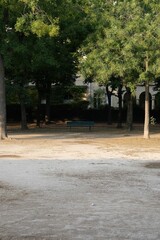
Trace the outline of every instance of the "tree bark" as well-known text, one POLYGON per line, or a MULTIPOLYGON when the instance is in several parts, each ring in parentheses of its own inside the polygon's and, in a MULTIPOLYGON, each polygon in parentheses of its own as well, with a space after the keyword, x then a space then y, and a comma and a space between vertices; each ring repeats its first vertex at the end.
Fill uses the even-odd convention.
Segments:
POLYGON ((45 124, 51 123, 50 122, 50 105, 51 91, 51 83, 48 83, 46 89, 46 105, 45 120, 45 124))
POLYGON ((27 123, 26 112, 26 108, 25 104, 23 100, 22 99, 20 104, 21 106, 21 129, 23 130, 27 130, 28 128, 27 123))
POLYGON ((112 123, 112 112, 111 103, 112 91, 110 91, 108 85, 106 86, 106 90, 108 101, 108 125, 111 125, 112 123))
POLYGON ((145 113, 144 128, 144 137, 145 139, 149 139, 150 138, 149 129, 149 115, 150 117, 149 110, 149 83, 147 80, 145 83, 145 113))
POLYGON ((38 92, 38 97, 37 110, 37 127, 41 127, 41 123, 40 125, 41 121, 41 92, 39 88, 37 88, 38 92))
POLYGON ((5 90, 5 82, 4 73, 4 69, 2 57, 0 54, 0 140, 5 139, 7 137, 6 122, 6 107, 5 90))
MULTIPOLYGON (((150 138, 149 129, 149 119, 150 115, 149 106, 149 79, 147 79, 145 83, 145 112, 144 127, 144 137, 145 139, 149 139, 150 138)), ((148 54, 146 51, 146 58, 145 62, 146 72, 147 74, 149 67, 149 61, 148 54)))
POLYGON ((117 128, 122 128, 122 86, 120 83, 120 86, 118 88, 118 96, 119 102, 118 103, 119 107, 118 116, 118 121, 117 128))
POLYGON ((24 130, 28 129, 27 124, 26 110, 25 101, 25 94, 24 85, 22 82, 20 85, 19 100, 20 100, 21 114, 21 129, 24 130))
POLYGON ((129 88, 125 89, 127 90, 127 127, 128 131, 131 131, 133 126, 133 101, 132 94, 129 88))

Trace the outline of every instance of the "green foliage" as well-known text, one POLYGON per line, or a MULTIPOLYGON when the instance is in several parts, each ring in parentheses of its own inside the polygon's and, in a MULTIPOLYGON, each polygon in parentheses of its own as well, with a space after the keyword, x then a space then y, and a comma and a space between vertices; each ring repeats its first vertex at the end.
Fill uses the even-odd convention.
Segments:
MULTIPOLYGON (((94 15, 94 18, 96 27, 94 32, 88 37, 85 43, 80 50, 80 63, 82 71, 87 78, 91 76, 97 81, 107 83, 112 75, 122 77, 126 83, 129 82, 135 84, 139 81, 153 81, 156 74, 159 74, 160 68, 159 62, 160 52, 159 48, 160 38, 160 32, 158 27, 160 23, 160 18, 159 14, 160 8, 159 2, 155 0, 147 1, 143 0, 138 2, 134 0, 127 1, 121 0, 123 1, 100 1, 103 6, 103 12, 99 7, 101 3, 97 3, 96 19, 94 15)), ((94 10, 96 5, 94 1, 94 10)))
POLYGON ((50 15, 50 11, 48 12, 46 11, 52 7, 52 2, 48 0, 46 1, 47 9, 46 9, 44 3, 43 5, 43 1, 38 0, 30 0, 32 1, 24 0, 20 0, 24 9, 23 14, 19 17, 17 19, 15 26, 16 31, 24 32, 25 35, 29 35, 31 33, 35 34, 39 37, 46 36, 50 36, 52 37, 57 36, 59 31, 58 20, 54 15, 52 16, 50 15))
POLYGON ((86 102, 86 91, 87 91, 86 87, 76 86, 72 85, 74 86, 62 86, 64 87, 58 86, 54 86, 51 91, 51 100, 52 104, 59 104, 64 102, 64 100, 68 103, 79 104, 83 99, 84 97, 84 102, 86 102))
POLYGON ((48 24, 43 21, 43 19, 31 19, 27 16, 23 16, 18 18, 16 23, 15 26, 16 31, 17 31, 21 32, 22 30, 27 37, 31 32, 39 37, 40 37, 48 35, 51 37, 57 36, 59 31, 59 29, 58 24, 56 27, 56 25, 58 21, 54 21, 54 24, 48 24))
POLYGON ((30 105, 35 106, 37 103, 38 98, 37 95, 37 90, 35 88, 26 86, 27 87, 22 87, 18 84, 14 83, 13 85, 13 81, 6 80, 6 102, 8 105, 13 104, 20 104, 20 101, 23 96, 24 102, 26 105, 30 105))
POLYGON ((44 95, 49 85, 53 83, 57 85, 68 85, 74 82, 77 71, 77 57, 75 53, 81 42, 86 37, 88 24, 86 20, 86 8, 83 7, 83 1, 62 0, 58 1, 49 0, 45 1, 39 0, 15 0, 11 1, 7 0, 0 3, 0 7, 2 11, 0 15, 0 22, 3 23, 3 28, 1 32, 1 53, 3 54, 6 71, 6 77, 14 83, 13 88, 17 89, 18 85, 21 88, 25 87, 29 82, 34 82, 38 88, 44 95), (3 22, 4 17, 5 17, 5 21, 3 22))

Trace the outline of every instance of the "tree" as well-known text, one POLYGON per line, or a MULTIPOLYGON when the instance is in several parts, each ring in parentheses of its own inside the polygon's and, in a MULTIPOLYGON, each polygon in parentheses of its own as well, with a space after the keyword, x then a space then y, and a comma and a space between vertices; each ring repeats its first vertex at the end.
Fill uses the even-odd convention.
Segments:
POLYGON ((34 42, 34 38, 32 37, 27 37, 20 33, 15 33, 14 31, 10 31, 12 32, 8 33, 7 40, 8 40, 7 44, 3 46, 3 51, 5 68, 6 72, 6 77, 8 80, 8 84, 10 81, 10 85, 16 90, 15 92, 18 98, 21 108, 21 129, 27 129, 26 107, 26 103, 28 102, 27 91, 26 87, 31 80, 32 76, 32 70, 31 66, 32 66, 31 62, 32 58, 32 51, 30 51, 31 47, 32 47, 34 42))
POLYGON ((112 107, 111 102, 113 101, 111 101, 113 93, 114 88, 111 83, 107 83, 106 86, 106 93, 108 100, 108 124, 111 125, 112 123, 112 107))
POLYGON ((123 79, 124 84, 130 83, 134 86, 139 82, 144 82, 146 95, 144 131, 144 138, 149 138, 149 82, 154 80, 155 76, 159 75, 160 69, 159 61, 160 51, 159 46, 160 32, 158 27, 160 22, 159 12, 160 8, 159 1, 155 0, 148 1, 148 0, 139 1, 133 0, 128 1, 124 0, 118 1, 110 1, 107 3, 103 0, 103 13, 100 12, 99 8, 97 8, 97 15, 99 19, 98 27, 96 28, 94 33, 89 36, 80 53, 85 57, 85 61, 82 57, 81 63, 81 67, 87 77, 94 73, 96 81, 107 83, 113 74, 123 79), (136 80, 134 72, 136 72, 136 80))
POLYGON ((118 115, 118 119, 117 128, 121 128, 122 126, 122 95, 124 91, 123 88, 123 79, 120 77, 112 75, 109 79, 106 86, 106 91, 108 98, 109 107, 109 111, 108 115, 109 119, 108 123, 111 124, 111 99, 112 95, 116 96, 118 99, 118 111, 119 109, 118 115))
MULTIPOLYGON (((46 110, 45 114, 49 122, 50 118, 49 116, 50 110, 50 101, 51 85, 58 85, 63 87, 74 83, 78 71, 77 64, 77 56, 75 53, 80 44, 86 36, 87 32, 86 28, 86 21, 84 21, 85 15, 82 7, 78 1, 70 1, 64 0, 56 3, 57 9, 54 9, 55 16, 58 16, 59 30, 58 36, 51 38, 47 36, 45 37, 40 37, 36 39, 34 44, 33 51, 33 56, 32 61, 33 69, 34 81, 37 87, 39 94, 39 105, 38 110, 40 107, 40 99, 43 91, 46 102, 46 110)), ((37 121, 38 125, 40 124, 40 120, 37 121)), ((39 110, 38 113, 39 116, 39 110)))
MULTIPOLYGON (((0 20, 2 24, 1 33, 1 52, 5 58, 5 64, 7 76, 9 76, 16 85, 21 89, 20 93, 25 90, 25 85, 31 80, 35 81, 38 88, 43 87, 43 90, 46 90, 46 94, 47 106, 49 106, 50 90, 52 83, 61 84, 68 83, 73 80, 77 71, 77 57, 75 53, 81 42, 86 36, 88 31, 87 10, 90 5, 83 0, 79 1, 65 0, 60 1, 52 0, 43 1, 41 0, 13 0, 12 2, 9 0, 1 0, 0 5, 1 10, 0 20), (34 36, 36 44, 30 45, 30 40, 31 42, 34 36), (46 52, 52 48, 51 53, 47 56, 46 52), (26 55, 28 56, 23 60, 27 61, 18 61, 26 55), (39 48, 35 56, 34 54, 37 49, 35 48, 39 48), (31 47, 33 51, 32 55, 30 51, 31 47), (15 61, 13 62, 13 57, 15 61)), ((22 108, 22 117, 25 121, 25 104, 24 93, 19 95, 22 108)), ((23 120, 22 127, 26 129, 26 124, 23 120)))
MULTIPOLYGON (((58 34, 58 24, 57 20, 54 15, 53 18, 46 14, 43 8, 44 6, 43 1, 39 1, 33 0, 32 1, 14 0, 12 2, 8 0, 1 0, 0 5, 0 34, 0 38, 1 44, 0 49, 0 53, 2 56, 4 52, 5 53, 4 49, 8 44, 10 40, 10 34, 7 33, 11 31, 15 36, 15 31, 19 31, 23 28, 24 35, 26 36, 31 33, 36 34, 39 36, 43 36, 47 34, 50 36, 54 36, 58 34)), ((1 139, 7 136, 6 129, 5 102, 5 90, 3 62, 1 57, 0 66, 1 73, 0 80, 1 87, 0 96, 1 101, 0 104, 0 130, 1 134, 0 139, 1 139)), ((21 93, 20 99, 21 99, 22 112, 24 112, 22 116, 23 120, 25 116, 24 107, 24 100, 21 93)), ((47 7, 51 8, 50 4, 53 5, 55 1, 48 1, 47 7)), ((22 88, 24 82, 21 79, 21 84, 22 88)), ((25 127, 27 126, 22 126, 25 127)))
MULTIPOLYGON (((5 90, 5 83, 4 68, 3 59, 1 51, 0 52, 0 140, 1 140, 7 137, 6 126, 6 107, 5 90)), ((8 13, 5 8, 5 1, 1 1, 0 6, 0 22, 3 24, 0 24, 0 41, 1 45, 0 46, 0 51, 1 49, 2 44, 2 40, 4 37, 6 32, 7 26, 7 24, 5 27, 5 23, 7 22, 8 17, 8 13)))
POLYGON ((130 132, 131 131, 133 126, 133 96, 131 90, 131 88, 127 86, 126 85, 126 90, 127 100, 126 98, 127 102, 127 120, 126 122, 127 128, 130 132))
POLYGON ((4 70, 3 63, 1 55, 0 56, 0 139, 3 139, 7 137, 6 128, 6 109, 5 104, 6 106, 5 99, 5 91, 4 74, 4 70))

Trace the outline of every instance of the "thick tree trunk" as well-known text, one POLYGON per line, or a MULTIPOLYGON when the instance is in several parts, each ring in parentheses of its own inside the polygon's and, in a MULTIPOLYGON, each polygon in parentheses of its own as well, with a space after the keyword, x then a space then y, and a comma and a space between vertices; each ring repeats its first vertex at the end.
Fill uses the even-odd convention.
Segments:
POLYGON ((5 87, 4 70, 3 61, 1 55, 0 56, 0 140, 5 139, 7 137, 6 124, 6 106, 5 91, 5 87))
POLYGON ((149 139, 150 138, 149 129, 149 115, 150 117, 149 110, 149 83, 147 80, 145 83, 145 113, 144 128, 144 137, 145 139, 149 139))

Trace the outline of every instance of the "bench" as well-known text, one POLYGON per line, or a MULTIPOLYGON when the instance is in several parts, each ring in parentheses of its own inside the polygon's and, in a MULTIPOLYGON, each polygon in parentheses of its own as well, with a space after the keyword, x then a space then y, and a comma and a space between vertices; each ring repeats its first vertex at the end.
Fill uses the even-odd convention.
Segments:
POLYGON ((67 127, 71 128, 70 129, 70 131, 72 127, 88 127, 91 132, 91 129, 94 125, 94 121, 68 121, 67 123, 67 127))

